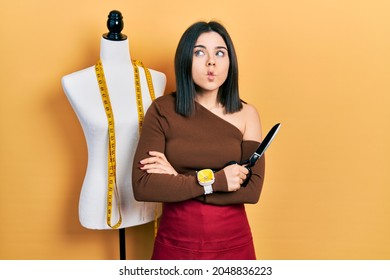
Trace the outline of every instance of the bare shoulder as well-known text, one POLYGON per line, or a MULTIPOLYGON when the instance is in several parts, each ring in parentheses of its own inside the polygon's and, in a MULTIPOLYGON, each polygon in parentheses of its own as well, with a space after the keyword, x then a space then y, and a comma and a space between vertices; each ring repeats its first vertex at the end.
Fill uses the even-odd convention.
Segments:
POLYGON ((260 142, 262 138, 262 133, 260 116, 257 110, 253 105, 249 104, 243 104, 243 106, 242 113, 245 120, 245 129, 243 134, 243 138, 244 140, 248 140, 260 142))
POLYGON ((259 115, 257 109, 252 105, 247 103, 243 103, 243 107, 242 112, 249 117, 253 117, 257 116, 259 119, 259 115))
POLYGON ((226 114, 222 113, 217 115, 229 122, 238 128, 241 132, 243 136, 243 140, 250 141, 254 141, 261 142, 261 124, 259 115, 257 110, 254 106, 249 104, 243 103, 243 108, 238 112, 231 114, 226 114))

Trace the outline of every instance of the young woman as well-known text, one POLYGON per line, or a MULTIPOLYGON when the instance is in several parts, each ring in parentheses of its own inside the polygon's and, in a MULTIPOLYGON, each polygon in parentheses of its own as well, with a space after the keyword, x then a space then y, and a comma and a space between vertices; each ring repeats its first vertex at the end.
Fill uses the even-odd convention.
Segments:
POLYGON ((248 169, 238 164, 225 166, 229 162, 246 160, 255 151, 261 140, 261 127, 259 115, 254 107, 240 100, 238 88, 238 71, 237 60, 232 40, 224 27, 216 22, 197 22, 186 30, 179 42, 175 56, 176 92, 157 98, 149 108, 145 116, 142 133, 135 155, 132 173, 135 200, 146 201, 163 202, 163 211, 157 236, 155 242, 152 259, 256 259, 250 227, 246 215, 244 203, 258 203, 263 183, 265 162, 263 156, 252 169, 252 174, 247 185, 243 188, 241 185, 248 175, 248 169))

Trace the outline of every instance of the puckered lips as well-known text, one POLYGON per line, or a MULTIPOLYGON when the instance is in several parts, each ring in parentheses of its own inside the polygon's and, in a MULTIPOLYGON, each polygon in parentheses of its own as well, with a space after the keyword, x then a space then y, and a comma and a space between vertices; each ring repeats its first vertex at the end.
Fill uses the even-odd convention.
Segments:
POLYGON ((209 81, 214 81, 216 76, 216 74, 212 71, 208 71, 207 73, 207 77, 209 81))

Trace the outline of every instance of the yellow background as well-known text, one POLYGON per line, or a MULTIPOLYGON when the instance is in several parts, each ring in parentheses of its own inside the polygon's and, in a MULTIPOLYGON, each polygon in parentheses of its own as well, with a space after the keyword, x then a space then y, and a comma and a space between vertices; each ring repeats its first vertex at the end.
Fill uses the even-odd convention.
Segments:
MULTIPOLYGON (((390 67, 390 2, 386 0, 291 0, 213 1, 151 0, 147 1, 79 0, 59 1, 39 0, 35 1, 0 1, 0 29, 1 127, 0 150, 1 159, 0 230, 0 259, 119 259, 118 231, 96 231, 83 228, 78 222, 78 199, 87 163, 86 145, 80 125, 61 87, 62 76, 93 65, 98 60, 101 35, 107 32, 106 21, 109 11, 117 9, 123 13, 125 24, 123 33, 128 35, 132 57, 142 60, 148 67, 165 73, 168 79, 167 92, 174 90, 173 57, 177 43, 184 30, 195 21, 217 19, 227 27, 235 43, 239 59, 241 93, 243 98, 257 107, 261 116, 264 134, 276 122, 282 122, 282 128, 267 153, 266 179, 260 203, 247 207, 259 259, 390 259, 390 177, 389 173, 390 67)), ((149 259, 152 251, 153 227, 151 223, 126 229, 127 259, 149 259)))

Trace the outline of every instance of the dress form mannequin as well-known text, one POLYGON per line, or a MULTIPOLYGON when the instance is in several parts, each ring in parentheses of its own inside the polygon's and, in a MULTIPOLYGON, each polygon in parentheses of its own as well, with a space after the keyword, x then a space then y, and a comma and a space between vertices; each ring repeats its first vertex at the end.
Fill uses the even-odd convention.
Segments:
MULTIPOLYGON (((138 202, 134 199, 131 182, 132 161, 139 137, 138 113, 134 79, 134 73, 129 50, 129 43, 126 36, 120 33, 123 27, 122 17, 119 11, 112 11, 107 22, 110 32, 102 36, 101 41, 100 57, 103 67, 115 122, 116 146, 116 179, 119 195, 122 218, 122 223, 118 228, 124 228, 147 223, 154 220, 157 208, 157 214, 161 215, 161 205, 157 203, 138 202)), ((106 216, 107 203, 108 151, 108 126, 107 119, 99 89, 94 66, 87 68, 62 77, 62 85, 66 95, 80 122, 86 139, 88 150, 88 164, 79 200, 79 219, 82 226, 91 229, 112 229, 107 225, 106 216)), ((163 95, 166 84, 166 74, 149 69, 152 79, 156 97, 163 95)), ((150 97, 144 70, 139 68, 144 113, 152 102, 150 97)), ((116 223, 119 218, 117 206, 118 201, 114 198, 112 210, 112 224, 116 223)))

